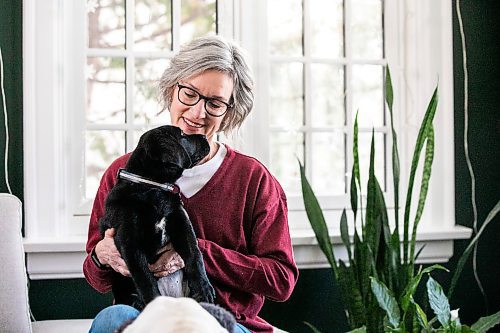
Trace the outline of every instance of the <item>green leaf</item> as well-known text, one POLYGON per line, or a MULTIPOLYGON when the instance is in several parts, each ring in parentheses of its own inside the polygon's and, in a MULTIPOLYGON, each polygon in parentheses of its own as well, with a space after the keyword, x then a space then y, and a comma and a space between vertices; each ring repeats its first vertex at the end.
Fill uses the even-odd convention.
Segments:
POLYGON ((473 330, 469 327, 466 325, 462 325, 462 329, 461 333, 477 333, 477 332, 473 330))
POLYGON ((376 298, 380 307, 386 312, 389 322, 393 328, 398 328, 400 324, 400 313, 398 305, 396 300, 389 289, 381 282, 374 278, 371 278, 371 287, 372 291, 376 298))
POLYGON ((476 323, 471 326, 471 329, 476 332, 479 333, 487 332, 490 329, 494 327, 499 324, 500 324, 500 311, 492 315, 480 318, 476 323))
MULTIPOLYGON (((359 153, 358 144, 358 112, 357 110, 354 124, 353 135, 353 172, 352 170, 353 177, 357 183, 359 187, 359 195, 360 201, 359 199, 360 207, 361 224, 363 227, 363 216, 362 191, 360 173, 359 153)), ((353 189, 351 186, 351 206, 353 201, 352 193, 353 189)), ((356 203, 357 201, 357 194, 356 196, 356 203)), ((356 220, 356 214, 355 216, 355 222, 356 220)), ((352 180, 351 183, 352 186, 352 180)))
POLYGON ((346 211, 344 208, 343 210, 340 223, 340 228, 341 236, 343 243, 347 250, 348 254, 349 262, 352 262, 352 257, 351 246, 348 227, 347 219, 346 215, 346 211))
POLYGON ((390 111, 392 116, 393 99, 393 90, 391 77, 390 72, 390 70, 388 66, 386 68, 386 82, 385 80, 386 86, 386 93, 385 98, 390 111))
POLYGON ((445 327, 450 324, 451 316, 449 301, 444 293, 440 284, 431 277, 429 275, 429 279, 427 283, 427 291, 430 305, 437 317, 439 322, 445 327))
MULTIPOLYGON (((387 103, 390 115, 391 120, 392 140, 392 164, 393 182, 394 196, 395 218, 395 230, 399 236, 399 190, 400 170, 400 166, 396 132, 394 128, 393 105, 393 90, 391 76, 389 67, 387 65, 386 70, 386 94, 385 98, 387 103)), ((398 249, 398 255, 400 250, 398 249)))
POLYGON ((427 317, 425 313, 422 309, 417 303, 412 300, 412 302, 414 305, 416 310, 417 318, 418 321, 420 326, 424 329, 427 330, 430 328, 429 325, 427 317))
POLYGON ((337 270, 337 264, 330 240, 328 229, 319 203, 305 175, 305 171, 303 166, 299 161, 303 198, 306 211, 309 221, 314 232, 320 248, 325 255, 334 272, 336 279, 338 275, 337 270))
POLYGON ((341 259, 339 262, 339 275, 338 282, 341 290, 342 300, 345 308, 347 309, 349 326, 353 328, 363 325, 366 321, 366 308, 364 300, 362 296, 358 282, 352 269, 352 267, 347 267, 341 259))
POLYGON ((426 149, 424 161, 423 172, 421 183, 420 193, 417 208, 415 219, 413 225, 412 237, 410 253, 410 264, 412 268, 415 261, 415 254, 414 256, 416 242, 417 230, 418 225, 422 216, 427 194, 429 185, 434 154, 434 132, 433 127, 431 123, 427 132, 426 149))
POLYGON ((357 204, 358 200, 355 173, 355 167, 353 164, 351 175, 350 192, 350 196, 351 208, 354 214, 354 225, 356 225, 357 211, 357 204))
POLYGON ((497 215, 500 210, 500 199, 489 213, 485 220, 482 224, 480 229, 461 256, 459 260, 453 276, 451 282, 450 287, 448 293, 448 297, 451 299, 458 279, 469 256, 474 247, 474 245, 479 239, 485 229, 493 219, 497 215))
POLYGON ((427 139, 429 128, 432 122, 436 111, 438 100, 438 92, 437 86, 430 101, 419 131, 416 142, 412 160, 409 180, 407 192, 404 216, 404 228, 403 232, 404 236, 403 243, 403 262, 408 264, 409 227, 409 220, 412 195, 416 172, 420 156, 421 151, 425 142, 427 139))
POLYGON ((321 331, 320 331, 314 326, 308 322, 304 322, 304 324, 305 324, 315 333, 321 333, 321 331))
POLYGON ((423 275, 429 273, 434 270, 437 269, 448 271, 447 269, 440 265, 436 264, 429 267, 421 271, 414 277, 410 281, 406 287, 401 301, 401 306, 403 311, 407 311, 408 308, 419 284, 423 275))
POLYGON ((375 165, 374 131, 372 130, 371 148, 370 155, 369 177, 368 181, 367 196, 366 219, 363 237, 372 251, 374 256, 374 259, 377 260, 379 246, 381 225, 378 220, 380 211, 379 202, 377 194, 378 181, 375 176, 375 165))
POLYGON ((366 333, 367 331, 365 326, 364 326, 357 328, 348 332, 345 333, 366 333))

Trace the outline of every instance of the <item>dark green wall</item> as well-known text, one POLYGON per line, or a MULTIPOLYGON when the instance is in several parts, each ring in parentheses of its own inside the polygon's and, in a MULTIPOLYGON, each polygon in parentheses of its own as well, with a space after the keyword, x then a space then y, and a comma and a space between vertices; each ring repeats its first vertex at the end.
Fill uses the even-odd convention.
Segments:
MULTIPOLYGON (((6 99, 6 104, 8 112, 9 136, 10 140, 9 149, 9 181, 13 194, 23 199, 23 179, 22 120, 22 100, 23 96, 22 75, 22 10, 21 5, 22 1, 16 0, 0 0, 0 42, 0 46, 2 51, 4 67, 4 84, 6 99)), ((2 103, 0 103, 0 192, 8 192, 5 180, 4 164, 6 132, 4 126, 4 112, 2 103)))
MULTIPOLYGON (((476 177, 477 199, 480 220, 484 219, 489 211, 500 197, 500 15, 500 2, 496 0, 462 0, 462 12, 467 38, 469 79, 469 149, 476 177)), ((309 321, 325 332, 342 332, 346 327, 338 292, 328 269, 302 270, 297 287, 290 300, 284 303, 267 302, 261 315, 273 323, 292 332, 307 332, 302 321, 309 321)), ((8 105, 11 129, 11 152, 10 156, 11 184, 16 194, 22 197, 22 145, 21 16, 20 1, 12 0, 8 1, 2 0, 0 16, 0 44, 4 53, 8 105)), ((112 301, 109 295, 100 295, 94 291, 81 279, 68 280, 30 281, 30 299, 34 315, 38 319, 92 317, 101 308, 112 301)), ((470 179, 465 162, 463 144, 463 78, 461 50, 456 16, 454 22, 455 113, 456 217, 458 224, 472 226, 472 210, 470 202, 470 179)), ((481 241, 478 253, 478 270, 488 297, 490 313, 500 310, 500 253, 498 245, 500 238, 500 221, 498 216, 481 241)), ((460 308, 460 314, 463 322, 470 323, 486 313, 485 305, 475 284, 469 259, 452 303, 453 308, 460 308)), ((456 241, 455 246, 455 255, 447 265, 452 271, 456 265, 457 257, 465 249, 466 241, 456 241)), ((2 125, 0 131, 0 160, 3 161, 4 133, 2 125)), ((449 284, 450 274, 436 274, 436 278, 445 285, 449 284)), ((3 162, 0 173, 0 191, 5 192, 3 162)))

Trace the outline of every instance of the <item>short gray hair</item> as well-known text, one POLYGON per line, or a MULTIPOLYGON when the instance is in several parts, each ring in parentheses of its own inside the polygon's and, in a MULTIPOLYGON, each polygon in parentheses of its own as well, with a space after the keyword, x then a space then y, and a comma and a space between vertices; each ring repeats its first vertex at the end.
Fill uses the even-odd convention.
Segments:
POLYGON ((233 93, 231 97, 233 108, 228 111, 224 118, 220 128, 226 135, 235 129, 239 128, 252 109, 254 100, 252 73, 245 59, 244 51, 237 45, 218 36, 210 36, 195 39, 183 46, 177 54, 171 59, 170 66, 166 69, 159 82, 160 97, 163 104, 163 109, 170 109, 175 88, 177 83, 182 80, 198 75, 208 70, 214 70, 226 73, 232 78, 234 86, 233 93))

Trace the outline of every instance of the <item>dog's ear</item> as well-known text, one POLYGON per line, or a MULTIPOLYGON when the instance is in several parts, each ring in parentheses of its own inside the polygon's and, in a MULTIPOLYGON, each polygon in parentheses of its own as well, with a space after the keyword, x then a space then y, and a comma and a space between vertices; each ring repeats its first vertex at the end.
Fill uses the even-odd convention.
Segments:
POLYGON ((209 154, 210 150, 210 146, 206 138, 206 136, 197 134, 187 135, 182 136, 179 142, 188 155, 191 161, 192 165, 195 165, 209 154))
POLYGON ((147 132, 140 138, 139 146, 143 147, 147 158, 154 161, 158 161, 166 165, 175 165, 180 168, 184 169, 191 166, 190 156, 179 143, 180 133, 180 128, 178 137, 173 126, 163 126, 161 127, 147 132))

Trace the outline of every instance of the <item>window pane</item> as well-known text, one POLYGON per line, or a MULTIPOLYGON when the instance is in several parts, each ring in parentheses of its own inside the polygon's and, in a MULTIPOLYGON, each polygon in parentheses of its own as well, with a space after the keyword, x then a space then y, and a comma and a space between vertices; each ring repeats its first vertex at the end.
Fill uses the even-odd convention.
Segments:
POLYGON ((344 43, 343 38, 344 34, 343 9, 343 0, 317 0, 313 1, 310 1, 311 19, 310 18, 312 35, 311 38, 311 49, 313 57, 321 57, 338 58, 343 56, 344 50, 343 51, 344 43))
POLYGON ((345 122, 344 71, 343 66, 339 66, 320 64, 311 64, 311 80, 312 88, 311 108, 312 126, 343 126, 345 122))
POLYGON ((134 119, 134 123, 143 124, 163 124, 168 113, 167 111, 159 115, 162 105, 159 99, 158 84, 160 78, 168 63, 168 59, 137 59, 135 65, 136 65, 135 72, 134 119))
POLYGON ((382 126, 385 124, 384 113, 383 77, 383 67, 376 65, 352 65, 352 72, 353 110, 352 114, 354 119, 357 110, 359 112, 358 121, 360 127, 365 127, 382 126))
POLYGON ((86 131, 86 138, 85 164, 86 172, 86 198, 92 198, 95 196, 100 180, 105 169, 117 158, 125 153, 125 133, 122 131, 86 131))
MULTIPOLYGON (((375 175, 383 191, 386 190, 386 149, 386 133, 379 133, 375 132, 375 175)), ((360 172, 363 194, 366 194, 369 169, 371 142, 372 132, 368 133, 359 133, 358 140, 358 146, 360 165, 360 172)))
POLYGON ((287 195, 296 194, 300 193, 301 189, 300 171, 297 160, 298 157, 303 164, 304 158, 304 138, 303 133, 295 132, 283 132, 281 133, 271 133, 270 138, 271 170, 282 186, 287 195))
POLYGON ((87 0, 88 38, 88 42, 89 48, 125 48, 125 0, 87 0))
POLYGON ((172 16, 171 0, 135 0, 135 13, 134 50, 141 51, 163 51, 172 49, 172 16))
POLYGON ((296 128, 304 124, 304 107, 303 72, 303 67, 302 63, 292 63, 288 64, 271 64, 270 92, 270 106, 269 110, 271 126, 277 126, 289 129, 296 128))
POLYGON ((188 42, 197 37, 208 35, 216 35, 216 0, 181 0, 181 9, 182 13, 181 16, 180 39, 181 44, 188 42))
POLYGON ((351 3, 352 8, 351 23, 352 47, 352 56, 355 58, 361 58, 378 59, 383 57, 383 0, 352 0, 351 3))
POLYGON ((312 186, 317 195, 343 195, 346 189, 345 182, 345 135, 342 133, 312 133, 312 142, 310 147, 312 154, 312 186))
POLYGON ((299 56, 303 54, 302 42, 303 38, 302 31, 303 31, 302 22, 302 0, 273 0, 267 1, 268 9, 268 29, 270 45, 270 53, 276 55, 299 56))
POLYGON ((86 109, 87 117, 87 121, 91 123, 125 123, 125 62, 123 58, 100 57, 89 57, 87 60, 87 104, 86 109))

